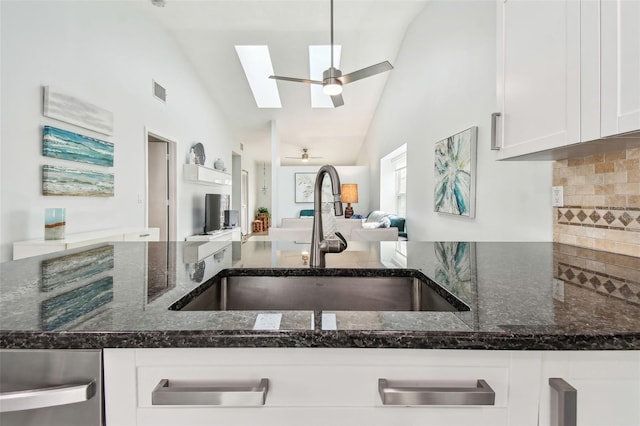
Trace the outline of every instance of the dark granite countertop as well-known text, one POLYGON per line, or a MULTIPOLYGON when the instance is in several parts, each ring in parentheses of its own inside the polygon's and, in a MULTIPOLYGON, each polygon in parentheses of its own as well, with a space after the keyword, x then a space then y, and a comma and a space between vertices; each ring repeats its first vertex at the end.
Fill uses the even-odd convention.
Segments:
POLYGON ((170 306, 188 294, 197 294, 224 275, 307 275, 311 273, 302 256, 308 245, 289 242, 249 242, 109 243, 0 264, 0 348, 201 347, 334 347, 541 350, 640 350, 640 259, 552 243, 521 243, 411 242, 351 243, 347 252, 327 256, 325 275, 364 276, 380 273, 391 275, 410 275, 424 280, 445 298, 469 309, 455 312, 409 311, 283 310, 275 313, 280 321, 278 330, 261 329, 259 316, 267 313, 253 310, 199 311, 169 310, 170 306))

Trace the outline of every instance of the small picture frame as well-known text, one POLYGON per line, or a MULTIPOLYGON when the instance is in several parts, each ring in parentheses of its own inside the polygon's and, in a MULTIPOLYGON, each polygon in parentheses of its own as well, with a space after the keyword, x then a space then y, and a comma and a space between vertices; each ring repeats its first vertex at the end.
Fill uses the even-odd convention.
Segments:
MULTIPOLYGON (((312 173, 300 172, 295 174, 295 203, 314 203, 315 182, 317 173, 312 173)), ((325 176, 322 185, 322 202, 328 202, 333 201, 333 194, 330 179, 325 176)))

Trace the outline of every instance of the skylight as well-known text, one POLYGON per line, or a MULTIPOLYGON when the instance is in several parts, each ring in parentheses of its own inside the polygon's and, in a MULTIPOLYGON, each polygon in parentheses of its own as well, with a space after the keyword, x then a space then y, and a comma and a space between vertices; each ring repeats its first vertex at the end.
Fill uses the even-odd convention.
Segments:
POLYGON ((257 105, 258 108, 282 108, 277 86, 275 80, 267 78, 274 74, 273 67, 270 56, 268 46, 264 45, 246 46, 235 46, 236 51, 241 63, 257 105))
MULTIPOLYGON (((310 79, 322 81, 323 77, 323 72, 331 66, 331 49, 330 45, 309 45, 309 52, 310 79)), ((311 102, 313 108, 333 108, 333 104, 330 97, 324 94, 322 90, 322 86, 317 84, 310 84, 311 102)), ((334 68, 340 68, 341 45, 334 45, 334 68)))

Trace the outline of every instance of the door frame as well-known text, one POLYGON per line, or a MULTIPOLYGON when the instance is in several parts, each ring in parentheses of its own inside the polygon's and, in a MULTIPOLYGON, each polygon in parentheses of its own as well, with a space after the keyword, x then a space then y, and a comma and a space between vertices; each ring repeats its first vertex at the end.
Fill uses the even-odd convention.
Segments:
POLYGON ((168 241, 177 241, 177 228, 179 212, 177 206, 178 193, 177 186, 177 150, 178 140, 151 129, 145 125, 144 132, 144 180, 145 184, 144 211, 144 219, 145 227, 149 226, 148 220, 149 216, 149 158, 148 145, 150 136, 160 140, 168 144, 169 186, 169 196, 170 200, 169 207, 169 228, 168 241))

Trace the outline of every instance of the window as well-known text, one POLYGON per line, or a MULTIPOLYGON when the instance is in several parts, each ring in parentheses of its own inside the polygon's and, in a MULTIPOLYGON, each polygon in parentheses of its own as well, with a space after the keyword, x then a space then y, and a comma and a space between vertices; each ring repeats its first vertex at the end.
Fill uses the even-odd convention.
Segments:
POLYGON ((392 160, 392 166, 394 167, 395 185, 395 193, 396 207, 395 211, 398 216, 406 217, 406 178, 407 174, 406 161, 406 152, 392 160))
POLYGON ((399 215, 406 218, 407 209, 406 204, 407 156, 406 155, 407 150, 406 143, 380 159, 380 210, 399 215))

